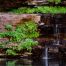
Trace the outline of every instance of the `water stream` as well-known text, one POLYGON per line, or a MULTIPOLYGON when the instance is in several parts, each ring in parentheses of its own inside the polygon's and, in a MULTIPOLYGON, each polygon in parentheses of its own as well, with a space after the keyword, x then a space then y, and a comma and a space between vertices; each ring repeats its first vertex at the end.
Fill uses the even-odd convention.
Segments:
POLYGON ((43 55, 42 59, 48 59, 48 47, 45 47, 44 51, 45 50, 43 53, 43 55))
POLYGON ((59 37, 59 26, 60 25, 56 24, 54 30, 55 37, 56 37, 53 43, 53 45, 59 45, 60 44, 59 37))

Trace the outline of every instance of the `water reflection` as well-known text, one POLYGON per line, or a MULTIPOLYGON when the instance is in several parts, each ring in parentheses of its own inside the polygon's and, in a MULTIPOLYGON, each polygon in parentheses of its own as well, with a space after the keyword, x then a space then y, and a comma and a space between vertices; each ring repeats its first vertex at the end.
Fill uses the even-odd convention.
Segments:
POLYGON ((0 66, 66 66, 66 61, 62 60, 54 60, 56 59, 52 60, 45 59, 39 60, 35 60, 23 59, 0 59, 0 66))

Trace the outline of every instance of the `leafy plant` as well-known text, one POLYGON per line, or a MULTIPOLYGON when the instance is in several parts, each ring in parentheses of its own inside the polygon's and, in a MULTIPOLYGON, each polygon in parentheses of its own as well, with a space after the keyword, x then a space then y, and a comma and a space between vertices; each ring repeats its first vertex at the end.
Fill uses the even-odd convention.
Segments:
POLYGON ((3 48, 3 43, 0 42, 0 48, 3 48))
POLYGON ((12 49, 7 49, 6 53, 9 55, 16 55, 17 53, 12 49))
MULTIPOLYGON (((2 32, 0 33, 0 37, 3 38, 7 37, 9 40, 9 42, 12 42, 12 44, 16 43, 17 45, 17 47, 14 46, 10 47, 7 48, 6 53, 9 55, 16 55, 17 53, 15 52, 18 51, 25 49, 29 51, 31 51, 32 47, 37 45, 39 43, 33 39, 37 38, 39 36, 39 32, 37 30, 37 24, 35 22, 31 21, 27 22, 26 22, 17 26, 15 26, 17 27, 13 30, 10 29, 14 27, 10 25, 6 26, 5 30, 6 28, 7 31, 6 32, 2 32), (16 51, 15 51, 15 50, 16 50, 16 51)), ((2 47, 6 48, 5 44, 4 43, 4 46, 2 47)), ((9 43, 6 44, 7 46, 9 43)))
POLYGON ((48 2, 54 2, 56 4, 61 3, 61 0, 48 0, 48 2))
POLYGON ((48 6, 39 6, 35 8, 30 8, 24 7, 17 9, 13 9, 11 12, 13 13, 20 14, 24 13, 22 14, 26 13, 30 13, 28 14, 35 13, 49 13, 53 14, 62 13, 66 13, 66 7, 54 6, 56 7, 48 6))
POLYGON ((30 22, 25 22, 25 23, 16 27, 16 31, 20 33, 24 34, 22 38, 35 38, 39 36, 39 34, 37 30, 37 24, 33 23, 35 22, 28 21, 30 22))
POLYGON ((26 49, 31 52, 33 46, 39 45, 38 44, 38 42, 33 40, 34 39, 28 39, 30 38, 23 40, 19 43, 18 50, 26 49))
POLYGON ((8 24, 6 26, 5 24, 5 29, 10 30, 12 30, 12 28, 13 30, 12 25, 8 24))

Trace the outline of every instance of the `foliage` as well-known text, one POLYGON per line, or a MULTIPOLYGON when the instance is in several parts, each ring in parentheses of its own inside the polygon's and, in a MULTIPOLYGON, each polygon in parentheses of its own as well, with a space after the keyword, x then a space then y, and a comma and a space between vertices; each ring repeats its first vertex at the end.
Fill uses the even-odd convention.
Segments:
POLYGON ((3 48, 4 44, 0 42, 0 48, 3 48))
POLYGON ((24 35, 25 36, 21 38, 35 38, 39 36, 39 33, 37 31, 37 24, 34 23, 36 22, 33 22, 29 21, 28 23, 26 22, 20 26, 20 25, 16 27, 16 31, 20 33, 23 33, 24 35))
POLYGON ((54 2, 56 4, 61 3, 61 0, 48 0, 48 2, 54 2))
POLYGON ((66 13, 66 7, 54 6, 56 7, 48 6, 39 6, 35 8, 30 8, 24 7, 17 9, 13 9, 11 12, 13 13, 20 14, 24 13, 22 14, 26 13, 30 13, 28 14, 35 13, 49 13, 53 14, 60 13, 66 13))
MULTIPOLYGON (((29 38, 35 38, 39 36, 39 33, 37 31, 37 24, 34 23, 36 22, 30 22, 32 21, 28 22, 25 22, 24 24, 17 26, 15 30, 12 30, 5 32, 0 33, 0 37, 6 37, 10 39, 10 41, 12 41, 15 42, 13 41, 18 42, 22 40, 22 39, 29 38)), ((10 28, 11 27, 7 28, 10 29, 10 28)), ((8 24, 8 26, 9 26, 9 25, 8 24)))
POLYGON ((31 52, 33 46, 35 46, 39 43, 38 42, 33 40, 34 39, 28 39, 30 38, 23 40, 19 43, 18 50, 26 49, 31 52))
POLYGON ((20 43, 19 41, 17 48, 16 46, 9 47, 6 52, 8 55, 16 55, 17 54, 16 51, 25 50, 29 51, 30 53, 32 49, 32 47, 39 45, 38 44, 38 42, 33 40, 34 39, 25 38, 27 39, 23 39, 20 43))
POLYGON ((9 31, 13 29, 12 26, 13 25, 7 24, 9 25, 5 25, 5 29, 9 30, 9 31))
POLYGON ((16 55, 17 54, 14 50, 10 49, 7 49, 6 53, 9 55, 16 55))
MULTIPOLYGON (((5 32, 1 32, 0 34, 0 38, 5 38, 6 36, 9 40, 10 43, 11 41, 14 45, 14 41, 18 46, 17 47, 13 46, 7 49, 6 53, 9 55, 16 55, 16 54, 15 50, 19 51, 25 49, 29 51, 31 51, 32 47, 38 44, 38 42, 33 39, 37 38, 39 36, 39 32, 37 30, 37 24, 35 22, 31 21, 27 22, 26 22, 17 26, 15 26, 17 27, 13 30, 10 29, 14 27, 10 25, 7 25, 7 29, 6 27, 7 31, 5 32)), ((5 44, 3 44, 4 46, 2 47, 6 48, 5 44)), ((9 44, 8 42, 6 45, 9 44)))

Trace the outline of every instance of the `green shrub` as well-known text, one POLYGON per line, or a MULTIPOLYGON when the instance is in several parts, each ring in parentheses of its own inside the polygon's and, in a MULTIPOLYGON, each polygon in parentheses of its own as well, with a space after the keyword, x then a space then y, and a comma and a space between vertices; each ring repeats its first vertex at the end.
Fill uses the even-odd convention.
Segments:
POLYGON ((5 29, 10 30, 12 30, 12 28, 13 30, 12 25, 8 24, 6 26, 5 24, 5 29))
POLYGON ((17 26, 15 26, 17 27, 13 30, 10 29, 14 27, 10 25, 9 25, 4 29, 8 29, 7 30, 6 32, 0 32, 0 38, 6 38, 6 36, 9 40, 9 42, 5 45, 6 44, 3 44, 3 48, 6 48, 6 45, 7 45, 10 43, 10 41, 13 45, 15 41, 16 45, 17 43, 17 47, 14 46, 10 47, 7 48, 6 53, 9 55, 16 55, 17 53, 15 52, 18 51, 25 49, 29 51, 31 51, 33 46, 35 46, 39 43, 33 39, 37 38, 39 36, 39 32, 37 30, 37 24, 35 22, 31 21, 27 22, 26 22, 17 26), (15 50, 16 50, 16 51, 15 51, 15 50))
POLYGON ((48 2, 54 2, 56 4, 61 3, 61 0, 48 0, 48 2))
POLYGON ((23 40, 19 43, 18 50, 26 49, 31 52, 33 46, 39 45, 38 44, 38 42, 33 40, 34 39, 30 39, 28 38, 24 40, 23 40))
POLYGON ((16 55, 17 54, 14 50, 10 49, 7 49, 6 54, 11 55, 16 55))
POLYGON ((51 14, 64 13, 62 14, 66 13, 66 7, 54 6, 56 7, 48 6, 39 6, 35 8, 30 8, 24 7, 17 9, 13 9, 11 12, 13 13, 20 14, 24 13, 22 14, 27 13, 31 14, 34 13, 51 13, 51 14))
MULTIPOLYGON (((32 21, 28 22, 25 22, 24 24, 17 26, 15 30, 11 30, 9 31, 0 33, 0 37, 4 37, 3 38, 5 37, 10 38, 10 41, 17 41, 18 42, 22 40, 22 39, 29 38, 35 38, 39 36, 39 33, 37 31, 37 24, 34 23, 36 22, 30 22, 32 21)), ((10 25, 8 25, 9 27, 7 29, 9 30, 10 28, 10 25)))

